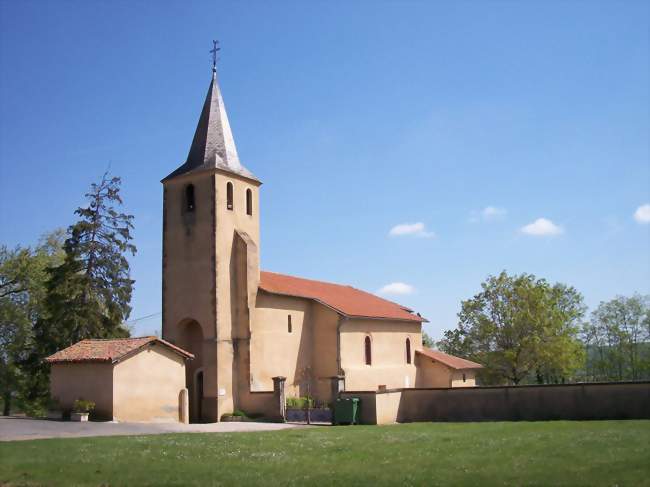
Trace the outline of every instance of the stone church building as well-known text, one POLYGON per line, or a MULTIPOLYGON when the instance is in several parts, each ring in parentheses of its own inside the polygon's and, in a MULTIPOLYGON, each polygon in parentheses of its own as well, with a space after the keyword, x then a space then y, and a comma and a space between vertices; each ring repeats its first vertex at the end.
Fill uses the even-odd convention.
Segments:
POLYGON ((236 410, 277 418, 284 396, 312 396, 318 404, 330 404, 339 392, 411 388, 473 386, 478 364, 422 347, 422 323, 426 320, 406 307, 352 287, 279 274, 260 270, 260 180, 240 163, 214 67, 212 78, 186 162, 163 179, 162 338, 148 337, 113 340, 84 340, 47 358, 51 366, 51 395, 69 410, 78 397, 96 401, 98 416, 124 421, 147 421, 188 420, 195 422, 219 421, 222 415, 236 410))
POLYGON ((163 338, 195 355, 186 370, 192 420, 217 421, 222 414, 239 409, 251 413, 263 413, 275 377, 285 377, 287 396, 312 395, 318 402, 330 403, 337 387, 357 391, 410 387, 450 387, 454 385, 474 385, 474 374, 477 364, 422 348, 422 323, 426 320, 408 308, 352 287, 289 276, 260 270, 260 180, 240 162, 214 68, 212 78, 186 162, 162 180, 164 188, 163 229, 163 338))

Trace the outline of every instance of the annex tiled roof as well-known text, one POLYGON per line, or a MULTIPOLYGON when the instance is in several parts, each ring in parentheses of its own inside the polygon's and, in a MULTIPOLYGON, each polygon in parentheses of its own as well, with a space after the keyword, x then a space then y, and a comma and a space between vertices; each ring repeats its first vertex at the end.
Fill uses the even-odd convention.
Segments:
POLYGON ((441 363, 453 369, 459 370, 466 369, 474 369, 483 368, 483 366, 477 363, 465 359, 427 348, 423 348, 422 350, 416 350, 416 352, 441 363))
POLYGON ((301 278, 269 272, 261 271, 259 288, 267 292, 271 293, 312 299, 332 308, 343 315, 351 317, 362 317, 376 319, 387 319, 418 322, 427 321, 419 315, 412 313, 410 309, 361 290, 348 286, 301 278))
POLYGON ((158 343, 187 358, 195 358, 192 354, 166 341, 153 336, 118 339, 87 339, 79 341, 71 346, 59 351, 45 359, 49 363, 67 362, 116 362, 128 355, 151 344, 158 343))

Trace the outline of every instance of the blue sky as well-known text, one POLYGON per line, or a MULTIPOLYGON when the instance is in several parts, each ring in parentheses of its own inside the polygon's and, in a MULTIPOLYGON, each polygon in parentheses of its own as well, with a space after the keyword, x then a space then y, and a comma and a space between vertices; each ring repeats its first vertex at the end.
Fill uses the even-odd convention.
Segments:
POLYGON ((160 326, 161 179, 185 160, 210 77, 209 51, 213 37, 221 40, 220 81, 242 163, 264 182, 261 199, 263 269, 349 284, 374 292, 390 284, 387 297, 413 307, 431 320, 425 329, 435 337, 455 325, 460 302, 476 293, 485 277, 502 271, 527 272, 577 287, 591 307, 618 294, 650 293, 650 207, 650 184, 649 3, 640 1, 448 2, 80 2, 1 1, 0 9, 0 242, 11 245, 34 243, 43 232, 70 224, 88 186, 110 165, 112 172, 122 177, 126 209, 135 215, 137 255, 131 262, 136 282, 132 318, 155 315, 136 324, 136 334, 149 333, 160 326))

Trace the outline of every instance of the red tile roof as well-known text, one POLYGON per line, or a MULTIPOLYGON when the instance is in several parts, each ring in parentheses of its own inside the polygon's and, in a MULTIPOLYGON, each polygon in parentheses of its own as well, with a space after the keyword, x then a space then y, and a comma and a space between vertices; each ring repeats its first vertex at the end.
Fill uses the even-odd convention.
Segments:
POLYGON ((427 348, 423 348, 422 350, 416 350, 416 354, 420 354, 439 362, 448 367, 458 370, 483 368, 483 366, 477 363, 465 359, 427 348))
POLYGON ((70 362, 116 362, 128 355, 151 344, 158 343, 187 358, 195 358, 192 354, 166 341, 153 336, 118 339, 90 339, 82 340, 44 359, 49 363, 70 362))
POLYGON ((410 309, 361 290, 348 286, 301 278, 269 272, 262 271, 260 281, 259 288, 269 293, 313 299, 325 305, 346 316, 379 319, 386 319, 419 322, 428 321, 418 315, 412 313, 410 309))

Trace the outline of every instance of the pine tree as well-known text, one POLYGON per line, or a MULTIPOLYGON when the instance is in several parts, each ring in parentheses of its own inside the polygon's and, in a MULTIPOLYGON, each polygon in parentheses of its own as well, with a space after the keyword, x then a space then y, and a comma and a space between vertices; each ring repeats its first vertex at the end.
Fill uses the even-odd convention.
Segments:
POLYGON ((79 221, 68 228, 68 237, 64 244, 65 259, 60 266, 50 269, 45 302, 45 315, 38 320, 35 329, 35 346, 28 365, 31 370, 31 400, 47 397, 47 368, 43 361, 45 357, 82 339, 129 337, 129 330, 124 324, 131 311, 130 303, 134 282, 130 277, 130 269, 126 254, 135 255, 136 249, 132 242, 133 216, 118 212, 119 207, 123 204, 120 194, 120 177, 111 177, 106 172, 98 184, 92 184, 90 192, 85 195, 89 204, 76 210, 79 221))

